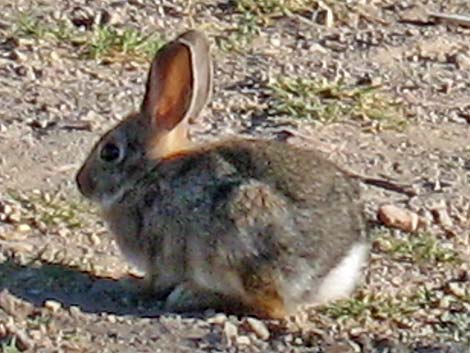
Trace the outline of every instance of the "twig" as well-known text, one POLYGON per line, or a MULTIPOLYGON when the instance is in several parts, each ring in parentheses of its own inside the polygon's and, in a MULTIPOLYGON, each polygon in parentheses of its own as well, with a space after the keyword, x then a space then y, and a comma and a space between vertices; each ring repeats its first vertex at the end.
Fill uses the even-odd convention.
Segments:
POLYGON ((418 195, 417 191, 415 191, 411 185, 403 184, 398 184, 393 182, 389 180, 377 178, 372 178, 364 176, 359 175, 349 171, 343 169, 344 172, 351 177, 358 180, 363 183, 369 185, 373 186, 398 193, 403 194, 409 197, 413 197, 418 195))
POLYGON ((428 16, 432 18, 449 24, 458 25, 466 27, 470 27, 470 16, 451 14, 442 13, 438 12, 430 12, 432 13, 428 13, 428 16))
POLYGON ((380 179, 370 178, 358 176, 359 180, 366 184, 392 191, 399 193, 404 194, 410 197, 413 197, 417 195, 417 192, 409 185, 400 185, 384 179, 380 179))

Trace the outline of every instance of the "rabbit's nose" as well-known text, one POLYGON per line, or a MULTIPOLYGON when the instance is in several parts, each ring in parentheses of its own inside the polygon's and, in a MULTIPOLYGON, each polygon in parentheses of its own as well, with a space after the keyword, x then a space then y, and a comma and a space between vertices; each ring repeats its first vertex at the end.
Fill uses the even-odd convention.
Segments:
POLYGON ((90 196, 94 188, 94 184, 92 179, 89 177, 89 173, 87 173, 87 171, 86 166, 83 166, 77 174, 76 178, 76 182, 79 190, 82 195, 86 197, 90 196))

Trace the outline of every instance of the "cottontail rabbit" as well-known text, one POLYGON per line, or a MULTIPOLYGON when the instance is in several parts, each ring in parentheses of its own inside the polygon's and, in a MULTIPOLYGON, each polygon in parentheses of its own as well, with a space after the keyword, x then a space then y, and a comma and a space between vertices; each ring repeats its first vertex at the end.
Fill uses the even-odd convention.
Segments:
POLYGON ((146 273, 146 279, 157 295, 165 295, 167 309, 176 311, 199 310, 208 307, 247 313, 263 317, 280 318, 295 312, 299 305, 320 303, 346 296, 354 289, 369 248, 361 208, 358 203, 359 189, 356 180, 316 152, 299 148, 277 141, 238 139, 196 145, 188 139, 188 118, 197 118, 211 93, 211 65, 208 40, 198 31, 188 31, 169 43, 157 53, 149 71, 145 94, 140 111, 130 115, 100 139, 77 175, 77 183, 83 195, 101 204, 104 216, 125 256, 146 273))

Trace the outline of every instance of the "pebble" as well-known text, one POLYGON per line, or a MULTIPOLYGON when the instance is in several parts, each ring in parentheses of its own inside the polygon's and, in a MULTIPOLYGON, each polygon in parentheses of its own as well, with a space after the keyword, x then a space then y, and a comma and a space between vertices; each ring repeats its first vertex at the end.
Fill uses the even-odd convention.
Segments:
POLYGON ((224 329, 223 330, 225 338, 228 344, 232 342, 237 338, 238 334, 238 330, 237 326, 232 323, 228 321, 226 321, 224 325, 224 329))
POLYGON ((8 222, 11 223, 16 223, 20 222, 21 218, 21 214, 18 212, 13 211, 13 212, 7 215, 8 222))
POLYGON ((423 223, 420 218, 416 213, 410 211, 393 205, 384 205, 379 208, 378 213, 378 218, 382 223, 388 227, 399 229, 406 232, 415 232, 423 223))
POLYGON ((73 306, 70 306, 69 310, 70 314, 74 317, 79 317, 81 313, 81 309, 77 306, 71 305, 73 306))
POLYGON ((13 50, 11 54, 11 59, 16 61, 19 62, 23 63, 27 61, 27 55, 24 53, 18 50, 13 50))
POLYGON ((469 70, 470 68, 470 56, 467 55, 462 53, 460 53, 456 55, 455 60, 458 69, 463 70, 469 70))
POLYGON ((26 224, 21 224, 17 225, 16 229, 18 232, 22 232, 22 233, 31 231, 31 229, 30 225, 26 224))
POLYGON ((92 244, 92 245, 97 246, 101 245, 101 238, 94 232, 89 235, 89 239, 92 244))
POLYGON ((247 323, 255 335, 259 338, 263 340, 265 340, 269 339, 270 335, 270 333, 266 325, 261 321, 257 319, 253 318, 247 318, 247 323))
POLYGON ((450 303, 451 303, 453 298, 450 296, 444 296, 444 297, 440 299, 438 303, 438 307, 441 309, 448 309, 450 307, 450 303))
POLYGON ((245 345, 247 346, 251 344, 251 341, 249 337, 244 335, 242 336, 237 337, 236 341, 237 345, 245 345))
POLYGON ((55 313, 62 308, 62 304, 61 303, 54 300, 46 300, 44 304, 44 307, 48 309, 52 312, 55 313))
POLYGON ((224 324, 227 320, 227 316, 225 314, 221 313, 219 313, 212 317, 207 320, 209 322, 207 323, 213 324, 220 325, 224 324))
POLYGON ((466 292, 463 284, 462 283, 452 282, 450 283, 448 283, 447 288, 449 292, 455 296, 460 298, 464 298, 466 296, 466 292))
POLYGON ((4 203, 0 203, 0 213, 6 215, 10 215, 13 211, 12 207, 9 205, 4 203))
POLYGON ((270 42, 273 46, 278 47, 282 44, 281 39, 280 37, 276 36, 272 36, 269 41, 270 41, 270 42))
POLYGON ((59 53, 58 52, 54 50, 55 51, 51 51, 50 56, 51 61, 55 63, 59 63, 61 62, 61 58, 59 53))

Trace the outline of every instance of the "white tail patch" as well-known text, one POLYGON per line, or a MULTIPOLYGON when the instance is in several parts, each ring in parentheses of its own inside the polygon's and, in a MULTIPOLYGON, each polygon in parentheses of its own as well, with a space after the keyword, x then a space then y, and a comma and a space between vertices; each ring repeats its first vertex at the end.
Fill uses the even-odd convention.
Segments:
POLYGON ((315 297, 315 304, 322 304, 331 301, 347 297, 352 293, 361 275, 361 269, 366 260, 369 248, 368 244, 364 243, 360 243, 353 246, 351 249, 338 265, 330 271, 323 281, 315 297))

